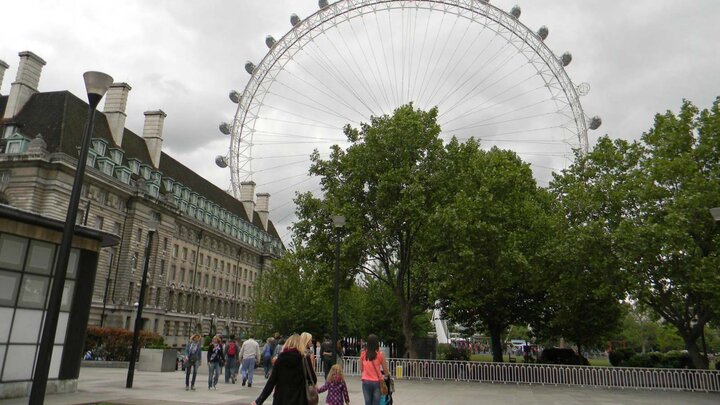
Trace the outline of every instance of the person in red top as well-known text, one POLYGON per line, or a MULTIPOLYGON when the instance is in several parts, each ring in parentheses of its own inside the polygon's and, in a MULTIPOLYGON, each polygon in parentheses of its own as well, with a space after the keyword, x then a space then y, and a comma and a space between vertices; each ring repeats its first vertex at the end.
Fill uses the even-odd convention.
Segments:
POLYGON ((380 384, 383 378, 380 368, 388 375, 390 375, 388 364, 383 354, 379 350, 379 341, 376 335, 372 334, 368 336, 366 348, 360 355, 360 365, 363 395, 364 395, 365 405, 379 405, 381 395, 380 388, 380 384))

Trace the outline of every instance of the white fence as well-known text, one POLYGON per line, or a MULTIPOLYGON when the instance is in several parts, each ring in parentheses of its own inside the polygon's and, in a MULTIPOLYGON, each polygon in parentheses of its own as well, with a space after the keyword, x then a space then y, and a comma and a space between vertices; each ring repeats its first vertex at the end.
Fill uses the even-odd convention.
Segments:
MULTIPOLYGON (((680 390, 714 392, 720 392, 720 371, 681 369, 607 367, 516 363, 500 363, 397 359, 389 359, 389 366, 395 378, 403 379, 444 380, 476 382, 581 386, 611 388, 628 388, 658 390, 680 390)), ((358 357, 344 356, 343 361, 343 368, 346 375, 359 375, 358 357)), ((322 373, 322 361, 316 363, 318 373, 322 373)))

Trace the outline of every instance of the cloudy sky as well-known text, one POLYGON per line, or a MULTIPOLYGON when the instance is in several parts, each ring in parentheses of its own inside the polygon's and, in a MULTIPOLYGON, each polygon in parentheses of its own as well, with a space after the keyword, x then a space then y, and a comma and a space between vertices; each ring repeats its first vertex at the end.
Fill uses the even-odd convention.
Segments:
MULTIPOLYGON (((142 132, 143 111, 161 109, 167 113, 164 132, 164 150, 223 189, 229 186, 229 170, 216 167, 212 157, 228 153, 229 137, 219 134, 218 123, 233 119, 237 107, 227 99, 231 89, 244 90, 249 77, 244 68, 247 59, 258 63, 266 53, 265 36, 270 34, 279 39, 290 29, 289 17, 293 12, 304 18, 317 11, 316 0, 176 0, 156 1, 26 0, 5 2, 1 5, 3 34, 0 38, 0 59, 11 65, 0 88, 0 94, 7 94, 16 73, 18 52, 30 50, 46 60, 40 84, 40 91, 69 90, 79 96, 84 94, 82 72, 97 69, 131 85, 126 126, 138 134, 142 132)), ((692 0, 685 2, 666 0, 556 0, 517 2, 513 0, 491 0, 493 5, 507 11, 517 3, 522 7, 521 21, 532 30, 546 24, 551 32, 545 43, 558 55, 566 51, 572 52, 573 62, 566 69, 574 83, 589 82, 592 91, 581 100, 587 115, 603 117, 603 127, 590 134, 590 146, 601 135, 632 139, 651 128, 654 113, 678 109, 683 97, 706 109, 720 93, 720 54, 718 50, 720 3, 716 0, 692 0)), ((271 192, 271 219, 279 223, 281 236, 287 237, 284 228, 291 219, 289 195, 257 181, 257 192, 271 192)), ((269 158, 270 148, 260 157, 269 158)))

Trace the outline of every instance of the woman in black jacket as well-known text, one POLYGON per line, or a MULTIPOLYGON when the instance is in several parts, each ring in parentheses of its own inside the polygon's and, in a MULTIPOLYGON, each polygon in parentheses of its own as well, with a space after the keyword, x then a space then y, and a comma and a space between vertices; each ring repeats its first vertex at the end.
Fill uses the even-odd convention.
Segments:
POLYGON ((262 405, 263 403, 274 390, 273 405, 307 405, 306 389, 307 383, 317 384, 317 378, 309 360, 304 354, 304 348, 301 347, 300 336, 296 334, 287 339, 282 351, 277 358, 270 373, 270 376, 263 390, 256 400, 251 405, 262 405))

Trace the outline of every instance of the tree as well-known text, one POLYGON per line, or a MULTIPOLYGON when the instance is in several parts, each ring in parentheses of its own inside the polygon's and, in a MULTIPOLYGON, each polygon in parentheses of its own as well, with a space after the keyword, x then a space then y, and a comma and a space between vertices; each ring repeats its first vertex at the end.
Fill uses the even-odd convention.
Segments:
POLYGON ((494 361, 502 361, 503 349, 501 335, 511 324, 527 324, 541 307, 544 294, 539 283, 539 273, 544 266, 543 251, 550 226, 549 195, 535 183, 529 165, 520 160, 515 153, 495 148, 484 152, 474 139, 462 144, 453 139, 447 146, 448 158, 441 175, 445 199, 435 210, 432 217, 433 231, 424 235, 434 254, 432 278, 433 297, 437 297, 442 312, 452 321, 472 330, 485 329, 490 335, 494 361))
POLYGON ((343 214, 346 218, 346 225, 342 230, 342 268, 344 281, 352 280, 358 273, 378 280, 389 288, 399 308, 406 353, 411 357, 416 357, 413 339, 415 335, 414 319, 427 310, 427 267, 422 256, 416 254, 418 234, 429 226, 428 217, 433 208, 436 191, 433 177, 442 161, 443 149, 439 135, 440 129, 436 122, 437 110, 424 111, 416 110, 410 104, 398 108, 392 116, 372 117, 370 124, 362 124, 359 129, 346 126, 344 132, 351 144, 345 151, 335 146, 328 161, 321 159, 317 150, 312 157, 311 174, 320 176, 324 197, 320 199, 306 194, 296 198, 298 221, 293 229, 293 238, 295 246, 307 246, 318 261, 331 263, 332 229, 326 218, 333 214, 343 214))
POLYGON ((557 179, 554 186, 560 195, 590 194, 586 205, 572 207, 573 215, 598 223, 612 236, 610 246, 605 248, 606 254, 617 259, 630 295, 642 306, 650 308, 676 328, 696 368, 707 368, 707 359, 702 356, 697 343, 707 323, 717 317, 720 299, 720 281, 716 273, 720 260, 720 238, 707 209, 720 205, 720 111, 718 98, 710 110, 700 111, 686 100, 677 115, 670 112, 656 115, 654 127, 641 137, 642 145, 638 142, 612 141, 603 137, 591 153, 583 157, 557 179))

